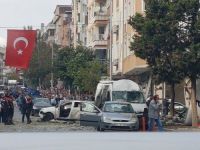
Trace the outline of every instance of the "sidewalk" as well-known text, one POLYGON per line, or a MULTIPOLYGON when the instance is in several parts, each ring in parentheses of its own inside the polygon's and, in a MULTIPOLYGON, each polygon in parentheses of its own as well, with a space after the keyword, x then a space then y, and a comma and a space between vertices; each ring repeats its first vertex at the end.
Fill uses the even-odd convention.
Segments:
POLYGON ((173 126, 164 126, 164 128, 166 131, 179 132, 200 132, 200 127, 196 127, 181 125, 175 125, 173 126))

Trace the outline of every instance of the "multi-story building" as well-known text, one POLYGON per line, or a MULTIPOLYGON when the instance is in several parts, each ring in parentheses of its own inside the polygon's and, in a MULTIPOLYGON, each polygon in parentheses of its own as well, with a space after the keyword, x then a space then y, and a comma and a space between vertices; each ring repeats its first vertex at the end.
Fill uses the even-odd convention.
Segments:
MULTIPOLYGON (((54 42, 62 47, 69 46, 72 44, 71 34, 72 30, 71 22, 72 12, 72 6, 70 5, 57 5, 55 10, 54 13, 54 17, 51 23, 55 25, 55 31, 54 36, 55 40, 54 42)), ((52 32, 54 31, 52 30, 51 30, 52 32)))
POLYGON ((107 0, 88 0, 88 17, 87 36, 87 46, 93 49, 95 53, 97 58, 103 61, 106 61, 107 57, 107 48, 108 44, 107 40, 104 36, 105 33, 108 25, 109 23, 109 18, 106 6, 107 2, 107 0))
POLYGON ((55 31, 56 27, 55 29, 55 24, 54 24, 51 22, 45 27, 43 23, 42 22, 40 31, 42 39, 46 42, 47 45, 51 46, 54 42, 55 36, 54 38, 55 34, 55 31))
POLYGON ((147 65, 145 61, 139 58, 134 55, 134 51, 130 51, 130 48, 129 48, 132 37, 136 33, 128 23, 129 18, 137 13, 142 13, 143 15, 145 8, 144 1, 142 0, 138 0, 134 1, 130 0, 112 0, 110 4, 111 4, 112 10, 111 14, 112 18, 112 34, 111 32, 112 40, 112 55, 113 73, 113 77, 119 78, 123 78, 129 76, 133 77, 135 75, 139 73, 145 72, 147 69, 147 65))
POLYGON ((88 18, 87 5, 87 1, 89 0, 74 0, 72 1, 73 3, 72 17, 73 31, 73 43, 76 48, 77 45, 81 45, 86 46, 87 44, 87 33, 86 29, 88 24, 88 18))
POLYGON ((135 34, 137 34, 128 23, 128 21, 129 17, 134 15, 137 13, 139 13, 144 14, 145 10, 145 7, 144 0, 140 0, 134 1, 129 0, 124 3, 124 30, 123 34, 124 44, 124 48, 123 57, 124 55, 123 62, 123 74, 128 75, 132 73, 139 74, 146 71, 147 69, 147 65, 145 61, 139 58, 134 55, 134 51, 130 51, 129 45, 130 47, 130 41, 132 40, 132 36, 135 34))
POLYGON ((1 84, 5 83, 3 82, 4 80, 3 79, 4 73, 3 69, 4 71, 4 61, 5 51, 5 47, 1 46, 0 46, 0 84, 1 84))

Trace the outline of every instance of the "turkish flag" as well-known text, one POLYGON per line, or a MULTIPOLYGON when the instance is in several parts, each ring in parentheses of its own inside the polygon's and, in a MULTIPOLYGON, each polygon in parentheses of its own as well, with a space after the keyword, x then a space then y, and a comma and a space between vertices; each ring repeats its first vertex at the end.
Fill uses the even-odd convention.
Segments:
POLYGON ((36 30, 8 30, 7 33, 7 39, 6 56, 5 65, 8 66, 27 69, 29 65, 32 55, 33 49, 35 48, 36 36, 37 35, 36 30))

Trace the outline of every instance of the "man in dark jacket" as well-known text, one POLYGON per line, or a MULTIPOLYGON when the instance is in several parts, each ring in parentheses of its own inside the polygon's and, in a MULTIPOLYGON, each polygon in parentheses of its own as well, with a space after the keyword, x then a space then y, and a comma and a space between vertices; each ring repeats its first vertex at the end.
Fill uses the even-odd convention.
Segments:
POLYGON ((26 112, 27 124, 30 124, 32 122, 30 118, 31 112, 33 108, 33 104, 31 96, 26 96, 26 112))
POLYGON ((26 100, 25 95, 23 92, 20 96, 20 104, 19 102, 20 106, 20 110, 22 115, 22 123, 24 123, 24 118, 26 114, 26 100))

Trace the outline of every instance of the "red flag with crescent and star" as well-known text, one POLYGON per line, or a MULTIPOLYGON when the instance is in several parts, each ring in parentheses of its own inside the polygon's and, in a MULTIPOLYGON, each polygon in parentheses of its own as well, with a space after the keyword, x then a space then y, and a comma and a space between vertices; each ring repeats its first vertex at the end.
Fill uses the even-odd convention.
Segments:
POLYGON ((5 65, 7 66, 26 69, 30 66, 29 65, 32 55, 33 50, 35 47, 36 37, 37 33, 36 30, 8 30, 7 33, 7 39, 6 56, 5 65))

